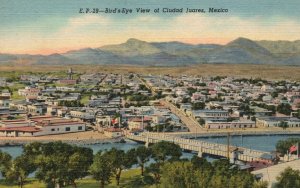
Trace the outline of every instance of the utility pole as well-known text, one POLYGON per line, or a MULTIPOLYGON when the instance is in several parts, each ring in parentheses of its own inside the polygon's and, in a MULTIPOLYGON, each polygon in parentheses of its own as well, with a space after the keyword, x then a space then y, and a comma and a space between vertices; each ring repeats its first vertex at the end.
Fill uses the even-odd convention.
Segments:
POLYGON ((229 141, 230 137, 230 132, 228 132, 227 135, 227 159, 230 160, 229 156, 230 152, 230 139, 229 141))
POLYGON ((297 142, 297 159, 299 159, 299 142, 297 142))

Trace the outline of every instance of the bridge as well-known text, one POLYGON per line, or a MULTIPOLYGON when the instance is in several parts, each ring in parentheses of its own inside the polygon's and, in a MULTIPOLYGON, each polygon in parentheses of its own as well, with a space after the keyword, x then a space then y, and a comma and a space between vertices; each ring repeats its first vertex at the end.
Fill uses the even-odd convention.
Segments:
POLYGON ((131 140, 145 143, 146 146, 149 146, 149 144, 156 143, 162 141, 166 141, 174 143, 179 145, 182 149, 198 153, 198 156, 201 157, 205 154, 218 156, 221 157, 228 157, 231 161, 238 160, 247 162, 256 161, 271 163, 273 159, 271 153, 267 152, 240 147, 233 146, 202 141, 200 140, 196 140, 183 138, 166 134, 161 134, 146 132, 138 134, 127 134, 126 137, 131 140))

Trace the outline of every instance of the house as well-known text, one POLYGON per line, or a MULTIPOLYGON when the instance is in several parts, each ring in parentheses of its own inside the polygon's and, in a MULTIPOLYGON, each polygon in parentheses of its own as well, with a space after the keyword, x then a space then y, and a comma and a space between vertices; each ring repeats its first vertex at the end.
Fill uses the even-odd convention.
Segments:
POLYGON ((76 132, 82 132, 86 130, 86 125, 84 122, 76 120, 73 120, 61 118, 46 116, 36 116, 38 117, 33 117, 29 119, 34 122, 35 122, 35 127, 40 129, 40 131, 33 134, 33 136, 51 135, 56 134, 60 134, 76 132))
POLYGON ((37 88, 27 87, 24 88, 26 89, 20 89, 19 88, 18 93, 20 96, 31 97, 37 97, 41 92, 41 90, 37 88))
POLYGON ((0 96, 0 107, 9 107, 10 101, 10 97, 8 96, 0 96))
POLYGON ((24 111, 17 110, 15 109, 11 109, 8 107, 0 107, 0 118, 3 119, 8 118, 6 117, 17 116, 23 116, 27 113, 24 111))
POLYGON ((117 138, 123 136, 123 131, 121 129, 117 128, 108 128, 104 130, 104 135, 110 138, 117 138))
POLYGON ((1 94, 1 96, 6 97, 11 97, 11 93, 7 90, 3 90, 1 94))
MULTIPOLYGON (((65 109, 66 111, 66 108, 61 106, 52 105, 48 105, 50 106, 47 106, 47 110, 46 114, 50 116, 58 115, 59 111, 60 110, 61 110, 65 109)), ((63 113, 59 114, 62 115, 62 114, 63 113)))
POLYGON ((59 85, 60 84, 73 85, 77 84, 77 80, 73 79, 60 79, 62 80, 58 80, 59 85))
POLYGON ((36 104, 27 105, 27 112, 33 115, 42 115, 45 108, 44 104, 40 104, 34 103, 36 104))
POLYGON ((152 118, 152 122, 155 124, 162 124, 166 122, 166 117, 162 115, 153 115, 152 118))
POLYGON ((37 129, 39 128, 34 127, 34 122, 24 119, 20 119, 18 120, 1 120, 0 123, 0 136, 5 137, 9 137, 28 136, 33 136, 33 134, 41 130, 37 129))
POLYGON ((151 119, 142 117, 143 118, 133 118, 128 120, 128 128, 131 130, 136 129, 143 130, 145 127, 150 125, 151 119))

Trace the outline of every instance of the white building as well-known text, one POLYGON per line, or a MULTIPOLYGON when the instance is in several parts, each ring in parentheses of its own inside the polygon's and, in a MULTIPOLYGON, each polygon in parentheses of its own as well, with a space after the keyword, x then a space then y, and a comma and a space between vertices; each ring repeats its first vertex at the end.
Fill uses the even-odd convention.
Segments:
POLYGON ((82 132, 86 130, 86 126, 84 122, 79 121, 60 118, 45 116, 36 116, 38 117, 33 117, 28 120, 6 120, 0 121, 0 136, 9 137, 35 136, 52 135, 56 134, 60 134, 76 132, 82 132))
POLYGON ((205 128, 210 129, 225 129, 229 128, 233 129, 238 128, 255 128, 255 122, 253 121, 236 121, 228 122, 210 121, 206 121, 205 124, 205 128))
POLYGON ((289 128, 290 127, 300 127, 300 119, 296 118, 288 117, 260 117, 256 119, 256 126, 259 127, 278 127, 281 122, 287 122, 289 128))
POLYGON ((117 138, 123 136, 123 131, 121 129, 115 128, 108 128, 104 130, 104 135, 110 138, 117 138))

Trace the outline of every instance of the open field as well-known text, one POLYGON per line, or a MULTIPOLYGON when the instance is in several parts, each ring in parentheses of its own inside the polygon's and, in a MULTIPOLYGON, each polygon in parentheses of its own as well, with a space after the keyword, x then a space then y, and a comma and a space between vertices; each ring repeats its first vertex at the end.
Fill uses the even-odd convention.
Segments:
POLYGON ((202 64, 200 65, 189 66, 181 67, 150 67, 144 66, 122 65, 73 65, 55 66, 43 65, 21 66, 6 65, 0 66, 0 70, 1 76, 7 76, 10 72, 15 75, 17 71, 18 73, 33 72, 49 72, 66 71, 69 67, 73 68, 75 72, 83 72, 90 73, 95 72, 118 73, 128 73, 128 72, 144 74, 154 74, 158 75, 162 74, 179 75, 184 74, 188 75, 211 76, 226 76, 245 77, 252 78, 259 77, 264 79, 285 80, 295 80, 300 81, 300 73, 299 75, 300 67, 298 66, 286 66, 264 65, 256 65, 226 64, 202 64))
MULTIPOLYGON (((130 169, 132 170, 123 171, 121 177, 120 186, 117 186, 116 183, 115 178, 113 177, 110 184, 105 186, 105 187, 109 188, 120 187, 146 187, 150 188, 152 186, 149 186, 135 185, 134 180, 141 178, 140 173, 140 169, 130 169)), ((95 180, 90 178, 86 178, 86 179, 77 180, 76 182, 78 188, 98 188, 100 183, 95 180)), ((46 188, 46 186, 43 182, 39 182, 39 181, 33 178, 30 178, 26 184, 25 183, 24 188, 33 188, 31 187, 40 188, 46 188)), ((2 179, 0 182, 0 188, 4 188, 9 187, 13 188, 17 188, 20 186, 7 184, 2 179)), ((68 186, 66 187, 70 188, 73 186, 68 186)))

